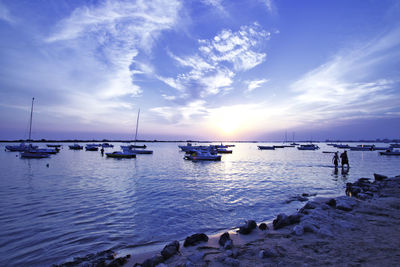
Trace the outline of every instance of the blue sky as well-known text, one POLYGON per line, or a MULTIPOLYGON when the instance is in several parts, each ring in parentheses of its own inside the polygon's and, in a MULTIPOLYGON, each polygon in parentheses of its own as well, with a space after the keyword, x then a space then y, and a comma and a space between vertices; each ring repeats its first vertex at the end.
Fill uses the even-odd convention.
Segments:
POLYGON ((50 138, 134 138, 137 112, 141 108, 139 138, 165 140, 203 139, 254 140, 282 140, 287 131, 289 138, 318 140, 331 139, 400 138, 400 2, 387 0, 316 1, 262 0, 235 1, 215 0, 182 1, 172 0, 136 1, 0 0, 0 126, 0 139, 13 139, 26 138, 31 98, 35 97, 33 139, 50 138))

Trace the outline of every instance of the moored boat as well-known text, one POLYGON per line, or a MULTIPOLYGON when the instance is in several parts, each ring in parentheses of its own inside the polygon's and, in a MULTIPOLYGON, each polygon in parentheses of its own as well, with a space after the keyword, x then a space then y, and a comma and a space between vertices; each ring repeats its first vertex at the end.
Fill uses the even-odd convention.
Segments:
POLYGON ((305 144, 304 145, 300 145, 300 146, 296 148, 299 150, 316 150, 320 148, 316 145, 312 144, 305 144))
POLYGON ((275 146, 263 146, 261 145, 257 147, 259 148, 257 149, 262 150, 275 150, 275 146))
POLYGON ((50 154, 43 152, 27 151, 23 151, 25 152, 21 152, 20 155, 21 158, 47 158, 51 155, 50 154))
POLYGON ((394 150, 387 150, 383 152, 379 152, 380 155, 393 156, 400 156, 400 151, 398 150, 392 151, 394 150))
POLYGON ((200 150, 184 157, 184 159, 195 161, 220 161, 221 159, 221 155, 218 155, 212 154, 208 151, 200 150))
POLYGON ((131 152, 129 152, 125 150, 126 151, 115 151, 111 153, 106 153, 106 156, 112 158, 136 158, 136 154, 131 152))
POLYGON ((94 144, 88 144, 85 146, 85 150, 88 151, 98 151, 98 145, 94 144))
POLYGON ((23 141, 21 144, 17 145, 9 145, 5 146, 6 150, 13 152, 20 152, 27 151, 27 150, 36 148, 39 146, 34 146, 31 144, 25 144, 23 141))
POLYGON ((73 144, 75 145, 69 145, 69 149, 74 150, 79 150, 83 149, 83 146, 82 146, 78 144, 73 144))

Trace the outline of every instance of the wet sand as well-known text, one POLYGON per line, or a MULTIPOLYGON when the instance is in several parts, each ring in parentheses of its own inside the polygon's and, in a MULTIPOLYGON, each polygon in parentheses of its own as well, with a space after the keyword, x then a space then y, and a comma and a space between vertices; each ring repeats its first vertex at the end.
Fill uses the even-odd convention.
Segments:
MULTIPOLYGON (((383 181, 362 181, 362 183, 350 185, 350 196, 342 196, 334 199, 324 198, 316 198, 309 202, 299 211, 300 221, 274 230, 273 223, 268 223, 268 230, 255 229, 248 235, 239 234, 235 231, 229 231, 230 237, 233 242, 233 248, 225 249, 217 243, 221 234, 210 237, 208 242, 202 242, 195 246, 185 247, 180 242, 180 249, 178 253, 162 263, 158 263, 158 266, 300 266, 319 266, 323 265, 340 266, 395 266, 400 264, 400 175, 383 181)), ((150 251, 146 253, 132 254, 129 260, 124 266, 132 266, 142 263, 149 258, 158 256, 160 259, 160 251, 150 251)), ((154 265, 154 261, 147 266, 154 265)))

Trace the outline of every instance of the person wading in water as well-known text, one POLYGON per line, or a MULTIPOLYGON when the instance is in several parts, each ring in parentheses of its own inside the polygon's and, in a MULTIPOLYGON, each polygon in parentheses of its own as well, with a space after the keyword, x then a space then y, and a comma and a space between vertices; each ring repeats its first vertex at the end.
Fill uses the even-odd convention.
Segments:
POLYGON ((343 169, 345 164, 346 166, 347 164, 347 168, 351 167, 349 165, 349 163, 347 153, 347 151, 345 151, 340 155, 342 166, 343 169))
POLYGON ((338 152, 335 152, 333 157, 332 160, 333 164, 334 162, 335 168, 336 170, 338 167, 339 161, 339 157, 338 152))

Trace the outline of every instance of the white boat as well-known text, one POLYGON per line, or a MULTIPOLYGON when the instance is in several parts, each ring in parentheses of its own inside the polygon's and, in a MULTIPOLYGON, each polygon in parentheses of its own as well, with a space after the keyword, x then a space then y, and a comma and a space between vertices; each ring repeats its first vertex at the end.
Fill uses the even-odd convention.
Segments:
POLYGON ((200 150, 184 157, 184 159, 195 161, 220 161, 221 159, 221 155, 218 155, 212 154, 208 151, 200 150))
POLYGON ((69 148, 73 150, 79 150, 83 149, 83 146, 80 145, 75 143, 74 145, 69 145, 69 148))
POLYGON ((336 145, 332 145, 335 147, 341 149, 346 149, 351 147, 347 144, 334 144, 336 145))
POLYGON ((316 150, 320 148, 316 145, 312 144, 304 144, 306 145, 301 145, 298 147, 297 148, 297 149, 302 150, 316 150))
POLYGON ((134 145, 131 145, 130 147, 130 151, 136 154, 153 154, 153 151, 151 150, 145 150, 146 146, 145 145, 141 146, 136 145, 137 138, 138 132, 139 119, 140 113, 140 109, 138 110, 137 121, 136 125, 135 138, 134 145), (140 147, 144 148, 142 149, 136 149, 140 147))
POLYGON ((222 154, 232 154, 232 150, 229 150, 225 148, 217 148, 217 153, 222 154))
MULTIPOLYGON (((13 152, 22 152, 27 151, 31 149, 37 148, 37 146, 33 146, 32 144, 27 144, 24 142, 20 143, 22 144, 16 145, 10 145, 6 146, 6 149, 13 152)), ((29 135, 28 140, 31 140, 32 120, 33 114, 33 110, 34 98, 32 98, 31 109, 29 127, 29 135)))
POLYGON ((17 145, 7 145, 6 148, 8 151, 15 152, 21 152, 26 151, 33 148, 37 148, 39 146, 34 146, 31 144, 27 144, 23 142, 21 144, 17 145))
POLYGON ((136 154, 129 151, 115 151, 111 153, 106 153, 106 156, 112 158, 136 158, 136 154))
POLYGON ((275 150, 275 146, 263 146, 261 145, 257 147, 259 148, 257 149, 262 150, 275 150))

